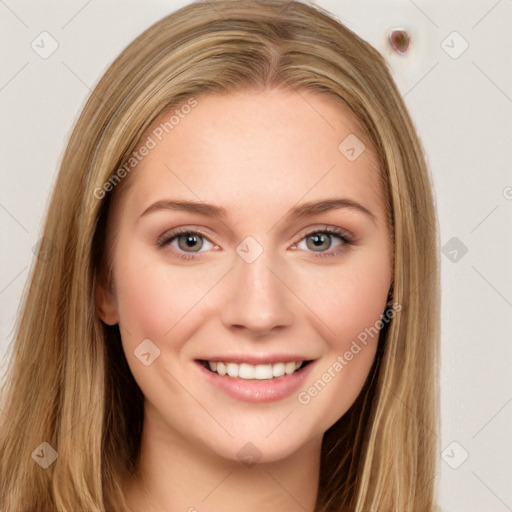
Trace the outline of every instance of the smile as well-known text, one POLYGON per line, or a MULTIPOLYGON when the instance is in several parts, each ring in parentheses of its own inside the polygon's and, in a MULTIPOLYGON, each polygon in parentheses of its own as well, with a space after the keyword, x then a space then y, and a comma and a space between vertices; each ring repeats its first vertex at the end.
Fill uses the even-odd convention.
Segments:
POLYGON ((216 361, 201 361, 204 367, 219 375, 246 380, 269 380, 287 375, 291 375, 299 371, 312 361, 280 362, 272 364, 260 364, 254 365, 247 363, 239 363, 216 361))
POLYGON ((256 355, 235 355, 227 356, 217 355, 195 360, 195 365, 200 375, 209 386, 240 401, 254 403, 266 403, 282 400, 292 395, 300 388, 304 386, 316 363, 317 359, 307 359, 303 356, 280 355, 275 354, 270 356, 256 355))

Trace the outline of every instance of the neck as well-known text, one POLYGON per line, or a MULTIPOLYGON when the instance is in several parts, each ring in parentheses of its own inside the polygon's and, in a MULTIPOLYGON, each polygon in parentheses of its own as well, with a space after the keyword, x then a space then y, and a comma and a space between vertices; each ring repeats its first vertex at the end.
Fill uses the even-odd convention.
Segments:
POLYGON ((136 475, 125 481, 125 495, 130 512, 164 512, 176 511, 199 512, 206 510, 210 512, 246 512, 263 509, 268 512, 314 512, 317 497, 320 466, 321 438, 315 438, 288 457, 277 461, 249 465, 223 458, 209 450, 187 442, 170 431, 169 427, 164 428, 146 414, 142 436, 140 455, 136 475))

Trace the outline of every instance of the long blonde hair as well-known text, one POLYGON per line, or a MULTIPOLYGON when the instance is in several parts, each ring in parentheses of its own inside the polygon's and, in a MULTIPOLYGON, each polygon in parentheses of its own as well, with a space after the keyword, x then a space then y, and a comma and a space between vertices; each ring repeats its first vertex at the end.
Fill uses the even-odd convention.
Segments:
POLYGON ((39 511, 127 511, 121 484, 123 477, 135 470, 143 422, 143 396, 132 376, 122 350, 118 326, 107 326, 100 321, 95 302, 96 277, 105 259, 105 225, 113 199, 123 187, 116 187, 99 200, 96 191, 109 181, 135 149, 142 135, 159 114, 195 95, 246 89, 264 90, 278 87, 322 92, 340 98, 354 114, 379 156, 381 177, 393 235, 394 274, 390 300, 401 305, 401 311, 381 330, 377 355, 363 390, 349 411, 324 434, 317 511, 392 512, 434 512, 439 417, 438 390, 439 286, 437 225, 431 184, 420 141, 382 55, 323 9, 300 2, 275 0, 211 0, 192 3, 154 24, 129 45, 107 70, 88 100, 67 145, 49 207, 43 235, 44 240, 27 285, 13 343, 12 355, 3 386, 0 421, 0 509, 4 512, 39 511), (52 454, 45 442, 59 455, 46 469, 35 463, 34 453, 52 454))

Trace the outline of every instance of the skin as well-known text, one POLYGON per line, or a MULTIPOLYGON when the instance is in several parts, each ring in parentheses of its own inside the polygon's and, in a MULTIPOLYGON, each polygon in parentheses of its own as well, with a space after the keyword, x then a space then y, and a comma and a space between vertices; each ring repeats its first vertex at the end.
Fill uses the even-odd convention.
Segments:
MULTIPOLYGON (((322 435, 353 405, 370 370, 377 346, 377 337, 368 342, 307 405, 299 402, 296 391, 284 399, 260 405, 236 399, 213 387, 199 372, 195 360, 214 354, 301 354, 317 361, 300 391, 308 390, 349 348, 360 333, 381 319, 392 279, 391 246, 375 155, 343 103, 329 95, 282 90, 197 96, 198 105, 146 156, 128 178, 132 182, 109 217, 108 237, 113 257, 113 290, 100 283, 97 296, 99 313, 104 323, 120 325, 124 352, 132 372, 146 399, 141 458, 137 476, 125 485, 127 501, 132 511, 196 510, 221 511, 313 511, 317 493, 322 435), (340 208, 297 219, 286 219, 287 212, 297 204, 329 198, 348 198, 366 207, 373 217, 353 208, 340 208), (164 209, 140 216, 153 203, 168 198, 206 202, 226 208, 227 218, 164 209), (188 250, 183 236, 162 247, 156 245, 159 236, 178 226, 202 230, 206 236, 188 250), (366 144, 366 150, 352 162, 338 148, 341 141, 354 132, 366 144), (261 245, 263 253, 250 264, 236 253, 237 246, 249 235, 261 245), (333 234, 317 249, 311 239, 326 226, 340 227, 353 236, 349 245, 333 234), (159 357, 146 367, 133 352, 147 338, 161 351, 159 357), (246 467, 236 454, 250 441, 261 457, 256 465, 246 467), (192 254, 197 259, 183 260, 177 254, 192 254)), ((151 126, 146 135, 168 117, 163 115, 151 126)))

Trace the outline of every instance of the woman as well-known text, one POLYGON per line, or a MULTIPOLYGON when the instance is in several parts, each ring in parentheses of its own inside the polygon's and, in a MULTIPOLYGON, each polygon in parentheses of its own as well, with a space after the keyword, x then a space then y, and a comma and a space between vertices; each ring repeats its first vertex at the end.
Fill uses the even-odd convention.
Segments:
POLYGON ((321 9, 297 2, 220 0, 191 4, 153 25, 124 50, 97 85, 79 119, 68 144, 48 212, 44 238, 23 307, 5 386, 0 444, 2 511, 284 510, 380 512, 434 510, 438 417, 437 378, 439 297, 436 222, 430 181, 418 137, 385 63, 377 51, 321 9))

